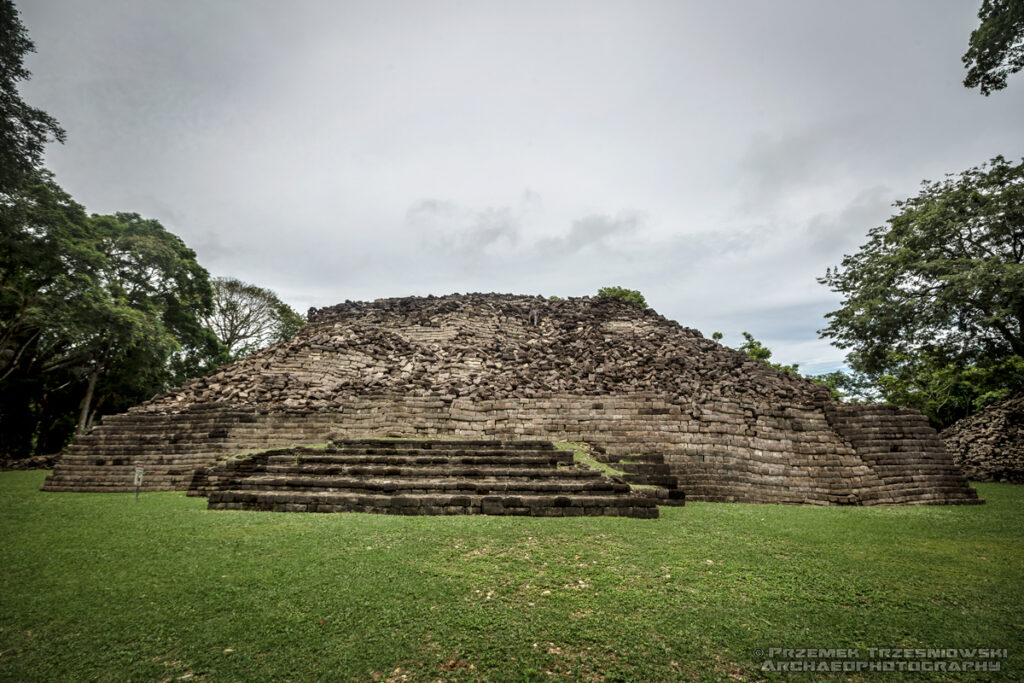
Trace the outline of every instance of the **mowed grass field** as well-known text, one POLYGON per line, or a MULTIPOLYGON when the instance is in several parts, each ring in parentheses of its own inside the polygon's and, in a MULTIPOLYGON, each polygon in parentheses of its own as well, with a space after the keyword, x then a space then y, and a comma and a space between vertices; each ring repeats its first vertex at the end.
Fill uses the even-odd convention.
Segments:
MULTIPOLYGON (((1006 648, 1000 671, 980 679, 1024 680, 1024 487, 978 484, 985 506, 945 507, 832 508, 693 503, 681 508, 662 508, 658 521, 608 518, 410 517, 206 511, 205 501, 175 493, 123 494, 40 493, 43 472, 0 472, 0 679, 16 681, 93 680, 360 680, 805 680, 850 674, 775 674, 760 670, 770 648, 861 648, 859 659, 868 659, 867 648, 1006 648)), ((968 675, 906 673, 906 680, 961 680, 968 675)), ((888 681, 899 675, 862 673, 853 678, 888 681)))

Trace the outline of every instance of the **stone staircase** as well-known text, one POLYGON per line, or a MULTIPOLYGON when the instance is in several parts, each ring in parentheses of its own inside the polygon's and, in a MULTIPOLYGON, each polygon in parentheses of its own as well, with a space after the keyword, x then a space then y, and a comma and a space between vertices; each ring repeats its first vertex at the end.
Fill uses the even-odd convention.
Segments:
POLYGON ((976 489, 969 486, 966 476, 954 463, 952 456, 922 414, 914 410, 884 405, 834 404, 825 409, 832 428, 852 445, 857 454, 877 476, 882 485, 858 493, 860 497, 890 504, 980 504, 985 500, 978 498, 976 489))
POLYGON ((685 506, 685 492, 679 488, 678 477, 671 473, 671 465, 666 462, 663 454, 653 453, 633 453, 626 455, 611 455, 595 446, 595 456, 597 460, 623 473, 619 478, 633 486, 636 493, 656 501, 658 505, 675 506, 685 506), (647 488, 634 488, 640 485, 647 488))
POLYGON ((295 418, 287 415, 269 417, 248 409, 226 409, 221 406, 198 406, 186 412, 169 414, 125 413, 105 417, 102 424, 87 434, 79 435, 60 458, 40 489, 46 491, 103 492, 134 492, 134 470, 136 463, 145 467, 142 491, 186 490, 195 469, 213 464, 220 458, 257 447, 269 448, 324 441, 332 426, 328 417, 315 416, 295 418))
POLYGON ((604 477, 599 471, 574 465, 572 452, 558 450, 548 441, 355 440, 334 441, 324 449, 297 447, 234 457, 195 471, 188 490, 189 496, 207 496, 209 509, 230 509, 307 512, 363 512, 412 515, 427 514, 480 514, 552 517, 575 516, 615 516, 657 518, 659 500, 633 492, 628 484, 604 477))

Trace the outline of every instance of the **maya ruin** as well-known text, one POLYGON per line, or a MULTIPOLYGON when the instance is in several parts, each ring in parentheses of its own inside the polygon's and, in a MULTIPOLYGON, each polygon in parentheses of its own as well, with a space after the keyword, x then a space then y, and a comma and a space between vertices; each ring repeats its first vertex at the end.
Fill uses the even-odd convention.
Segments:
POLYGON ((1024 482, 1024 390, 1018 390, 1003 400, 989 406, 980 412, 959 421, 942 431, 940 435, 949 451, 953 454, 955 463, 974 481, 1001 481, 1020 484, 1024 482))
MULTIPOLYGON (((921 413, 892 406, 832 403, 825 388, 752 359, 656 313, 612 298, 550 299, 486 293, 345 303, 309 312, 309 322, 294 338, 270 347, 104 421, 102 425, 76 440, 42 487, 51 491, 132 491, 134 464, 146 465, 145 490, 187 489, 197 469, 195 492, 217 488, 209 483, 232 468, 272 470, 274 456, 258 455, 239 465, 217 461, 239 453, 336 442, 329 449, 351 450, 366 439, 428 440, 436 445, 452 439, 509 444, 514 456, 515 442, 586 442, 605 460, 645 481, 680 491, 689 500, 830 505, 961 504, 982 503, 921 413)), ((461 500, 444 509, 424 506, 425 513, 488 512, 461 500)), ((555 468, 558 460, 541 444, 530 455, 555 468)), ((486 453, 463 453, 472 468, 487 464, 486 453)), ((299 464, 302 454, 277 451, 278 461, 299 464)), ((577 496, 596 484, 575 482, 577 496)), ((415 457, 392 447, 390 457, 415 457)), ((372 444, 362 444, 362 455, 373 456, 372 444)), ((301 474, 284 468, 278 478, 301 474)))

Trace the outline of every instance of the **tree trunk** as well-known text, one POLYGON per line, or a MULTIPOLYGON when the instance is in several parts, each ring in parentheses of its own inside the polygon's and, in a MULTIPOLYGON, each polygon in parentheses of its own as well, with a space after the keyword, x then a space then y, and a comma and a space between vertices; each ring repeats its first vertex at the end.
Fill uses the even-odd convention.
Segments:
POLYGON ((86 395, 83 399, 76 433, 80 435, 85 433, 89 425, 90 419, 90 409, 95 388, 99 373, 99 369, 97 365, 90 374, 86 395))

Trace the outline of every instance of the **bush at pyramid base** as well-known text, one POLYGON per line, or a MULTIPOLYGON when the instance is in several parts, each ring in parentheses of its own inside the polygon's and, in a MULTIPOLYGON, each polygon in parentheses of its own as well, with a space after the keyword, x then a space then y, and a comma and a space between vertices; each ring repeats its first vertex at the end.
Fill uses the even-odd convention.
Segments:
POLYGON ((195 469, 240 451, 326 442, 329 438, 429 437, 500 440, 533 439, 588 442, 605 451, 605 459, 630 458, 638 453, 659 454, 689 500, 827 504, 941 504, 981 502, 923 417, 914 411, 885 406, 832 404, 825 388, 747 357, 649 310, 610 298, 553 300, 525 296, 473 294, 349 303, 310 312, 309 323, 298 335, 114 417, 75 442, 44 485, 44 490, 131 491, 133 464, 145 464, 144 490, 185 489, 195 469))

